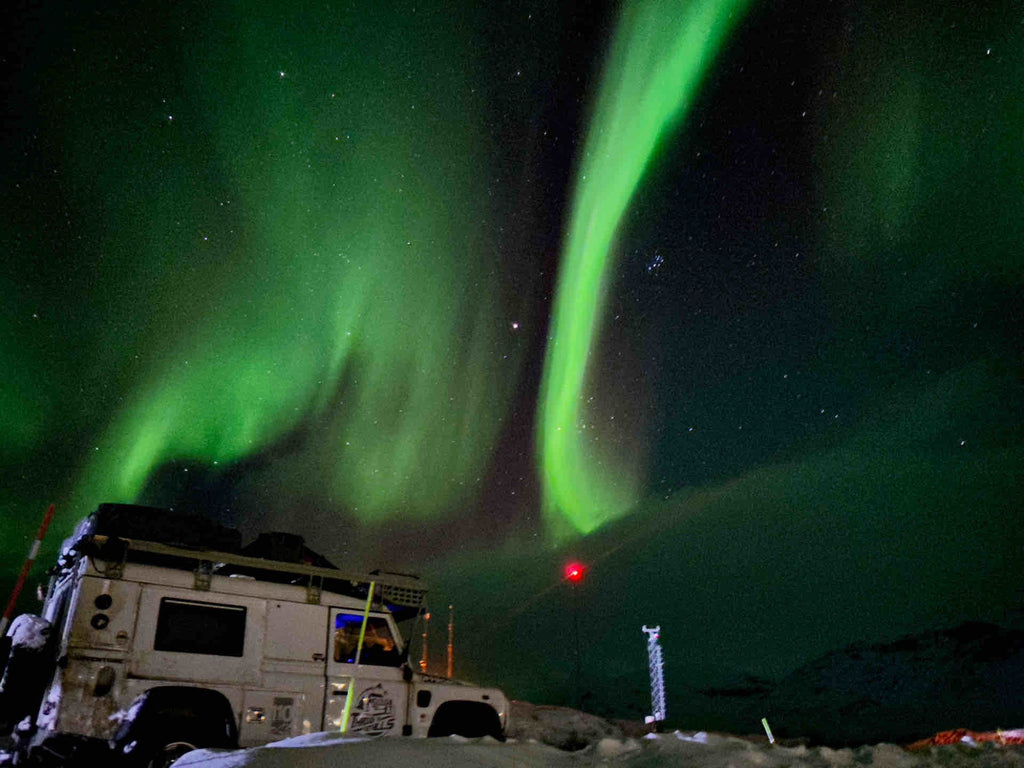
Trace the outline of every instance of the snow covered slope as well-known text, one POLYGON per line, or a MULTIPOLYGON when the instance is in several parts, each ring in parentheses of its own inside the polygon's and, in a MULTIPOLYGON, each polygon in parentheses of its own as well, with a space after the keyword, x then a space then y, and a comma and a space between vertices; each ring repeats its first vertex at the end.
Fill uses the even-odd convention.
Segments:
POLYGON ((875 741, 911 742, 935 732, 960 727, 984 730, 1013 727, 1024 721, 1024 632, 973 621, 950 629, 907 636, 888 643, 854 645, 826 655, 802 667, 778 683, 767 698, 766 712, 779 733, 810 737, 814 743, 853 744, 875 741))
POLYGON ((1024 723, 1024 631, 980 622, 968 622, 955 627, 909 635, 885 642, 852 644, 808 662, 777 682, 745 676, 718 687, 699 690, 689 703, 694 713, 681 713, 687 702, 680 702, 674 713, 686 727, 705 727, 738 733, 754 733, 762 716, 767 716, 777 735, 835 747, 879 742, 910 743, 942 731, 958 728, 991 731, 1024 723))

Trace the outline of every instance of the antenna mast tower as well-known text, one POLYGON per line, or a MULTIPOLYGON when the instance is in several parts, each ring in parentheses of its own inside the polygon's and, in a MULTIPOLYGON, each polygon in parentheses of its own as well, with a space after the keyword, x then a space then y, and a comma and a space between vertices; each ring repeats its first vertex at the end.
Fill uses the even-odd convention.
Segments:
POLYGON ((641 628, 647 635, 647 644, 649 659, 649 667, 651 690, 652 714, 645 718, 648 723, 663 721, 666 713, 664 684, 663 663, 662 649, 659 642, 660 625, 652 628, 645 625, 641 628))

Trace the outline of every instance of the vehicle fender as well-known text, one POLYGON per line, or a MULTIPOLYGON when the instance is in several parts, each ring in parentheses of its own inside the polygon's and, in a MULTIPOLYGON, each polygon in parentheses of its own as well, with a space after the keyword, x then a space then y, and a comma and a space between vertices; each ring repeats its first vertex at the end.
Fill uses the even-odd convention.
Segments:
POLYGON ((498 711, 490 703, 479 701, 451 699, 440 704, 434 713, 428 731, 428 737, 439 737, 455 735, 471 738, 490 736, 500 741, 505 739, 504 731, 498 711))

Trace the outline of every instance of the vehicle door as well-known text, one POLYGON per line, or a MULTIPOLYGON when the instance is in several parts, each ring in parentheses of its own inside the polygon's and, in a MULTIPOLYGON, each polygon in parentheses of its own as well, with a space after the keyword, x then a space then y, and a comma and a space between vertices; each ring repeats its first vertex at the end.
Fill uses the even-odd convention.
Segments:
POLYGON ((401 670, 401 639, 387 614, 373 613, 369 614, 361 651, 358 644, 364 616, 357 610, 345 608, 332 608, 330 613, 325 714, 323 730, 343 730, 346 702, 349 708, 346 732, 356 735, 375 736, 387 734, 401 734, 407 711, 407 686, 401 670))

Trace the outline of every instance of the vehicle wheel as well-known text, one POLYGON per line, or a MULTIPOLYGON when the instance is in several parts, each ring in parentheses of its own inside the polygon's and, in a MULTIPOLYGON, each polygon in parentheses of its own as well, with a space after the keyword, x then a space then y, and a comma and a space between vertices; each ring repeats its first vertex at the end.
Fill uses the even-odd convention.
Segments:
POLYGON ((146 768, 167 768, 180 757, 187 753, 196 749, 195 745, 187 741, 180 740, 170 742, 157 749, 146 764, 146 768))
POLYGON ((185 754, 199 748, 198 740, 191 736, 180 734, 181 737, 173 737, 169 740, 156 739, 152 740, 145 739, 135 742, 131 742, 122 752, 125 759, 121 764, 127 768, 167 768, 179 758, 185 754))
POLYGON ((237 747, 237 728, 229 702, 217 691, 189 687, 167 686, 150 689, 136 698, 129 708, 132 716, 122 721, 113 740, 113 746, 124 758, 122 765, 126 768, 166 768, 187 752, 204 747, 237 747))

